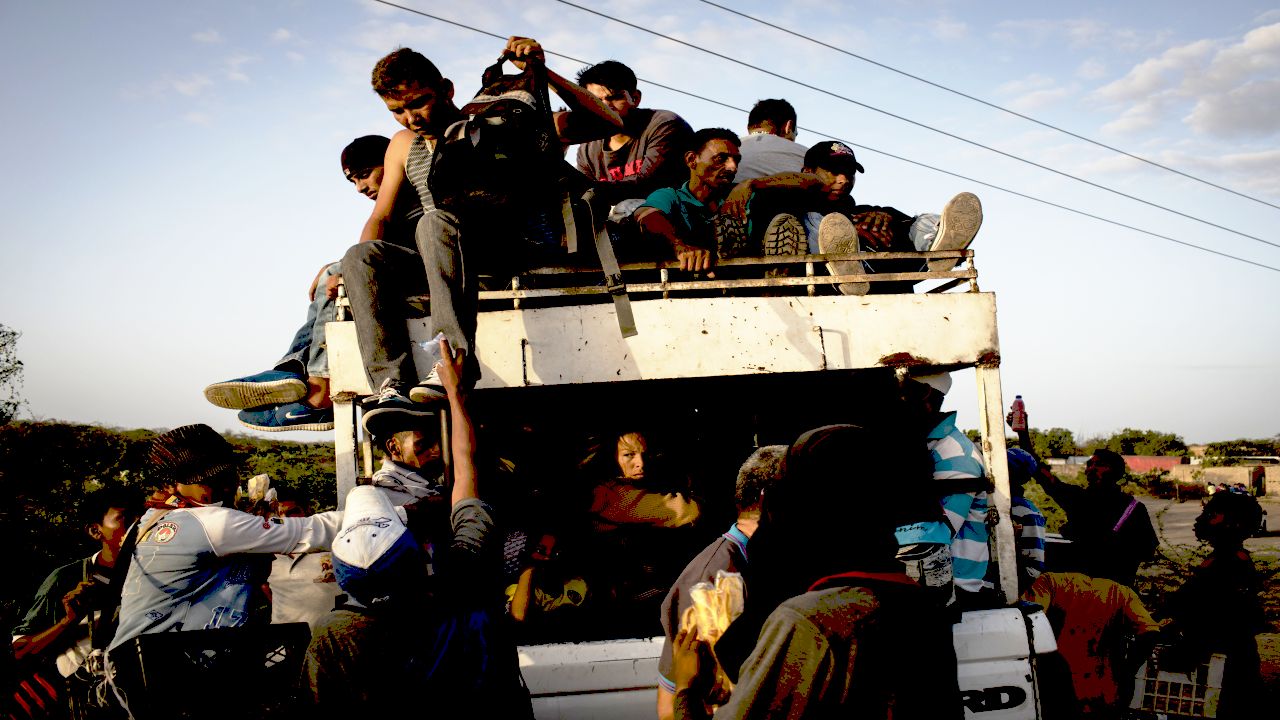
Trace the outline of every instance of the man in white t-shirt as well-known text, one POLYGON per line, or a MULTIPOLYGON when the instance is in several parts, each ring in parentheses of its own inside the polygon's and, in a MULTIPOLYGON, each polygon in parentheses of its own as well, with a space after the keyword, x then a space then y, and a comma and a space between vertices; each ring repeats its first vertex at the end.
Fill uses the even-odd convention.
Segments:
POLYGON ((795 142, 797 134, 797 114, 792 105, 784 99, 764 99, 756 103, 748 117, 748 134, 741 138, 740 148, 742 159, 738 166, 737 178, 739 182, 787 172, 801 172, 807 147, 795 142))

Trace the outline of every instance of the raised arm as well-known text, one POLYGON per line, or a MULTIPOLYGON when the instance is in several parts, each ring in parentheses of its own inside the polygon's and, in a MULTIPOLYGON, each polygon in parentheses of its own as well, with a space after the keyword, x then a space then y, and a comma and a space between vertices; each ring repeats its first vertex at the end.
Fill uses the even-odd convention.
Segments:
POLYGON ((478 497, 475 457, 475 433, 473 424, 467 411, 460 378, 463 371, 464 354, 453 350, 446 339, 441 338, 441 359, 435 366, 447 394, 451 416, 450 436, 453 468, 452 503, 456 505, 463 500, 478 497))
MULTIPOLYGON (((556 130, 565 144, 575 144, 608 136, 624 129, 623 121, 612 108, 580 86, 555 72, 548 67, 546 71, 549 85, 569 108, 569 113, 556 113, 556 130)), ((526 62, 531 61, 545 66, 545 54, 541 45, 535 39, 512 36, 508 40, 503 52, 519 69, 524 69, 526 62)))
POLYGON ((411 130, 401 130, 394 135, 388 146, 384 159, 383 178, 374 208, 361 233, 359 242, 366 242, 383 239, 387 224, 392 217, 397 198, 402 190, 410 190, 405 174, 405 166, 408 150, 415 136, 411 130))

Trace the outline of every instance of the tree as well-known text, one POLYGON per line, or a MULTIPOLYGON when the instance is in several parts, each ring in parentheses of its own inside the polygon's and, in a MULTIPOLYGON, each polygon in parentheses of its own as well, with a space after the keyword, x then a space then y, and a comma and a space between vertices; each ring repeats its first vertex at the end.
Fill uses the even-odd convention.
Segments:
POLYGON ((1090 453, 1099 448, 1105 448, 1123 455, 1162 455, 1183 456, 1187 455, 1187 446, 1179 435, 1157 431, 1126 428, 1101 441, 1093 443, 1088 449, 1090 453))
POLYGON ((23 364, 17 357, 17 341, 21 334, 0 323, 0 425, 7 424, 17 416, 24 404, 21 395, 23 364))
POLYGON ((1077 455, 1079 451, 1072 431, 1064 428, 1052 428, 1045 430, 1031 428, 1030 433, 1034 455, 1041 458, 1059 457, 1063 458, 1077 455))
POLYGON ((1238 439, 1207 444, 1204 455, 1206 464, 1211 466, 1220 465, 1234 465, 1239 463, 1241 457, 1272 456, 1280 455, 1280 442, 1263 439, 1238 439))

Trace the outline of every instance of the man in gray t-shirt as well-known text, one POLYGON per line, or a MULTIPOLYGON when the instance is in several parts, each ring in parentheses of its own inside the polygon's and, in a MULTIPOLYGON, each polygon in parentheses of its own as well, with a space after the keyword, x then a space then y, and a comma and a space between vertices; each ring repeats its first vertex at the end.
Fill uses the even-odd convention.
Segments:
POLYGON ((634 73, 622 63, 610 60, 589 67, 578 73, 577 82, 589 92, 606 103, 623 121, 625 128, 609 137, 580 144, 577 155, 577 169, 597 182, 596 193, 612 206, 629 199, 642 200, 659 187, 679 187, 688 177, 682 159, 693 130, 684 120, 670 111, 638 108, 642 96, 634 73))
POLYGON ((794 141, 797 135, 797 114, 792 105, 784 99, 766 99, 758 101, 750 112, 748 119, 748 134, 741 138, 740 148, 742 160, 738 167, 737 180, 741 182, 779 173, 796 173, 801 171, 807 147, 794 141))

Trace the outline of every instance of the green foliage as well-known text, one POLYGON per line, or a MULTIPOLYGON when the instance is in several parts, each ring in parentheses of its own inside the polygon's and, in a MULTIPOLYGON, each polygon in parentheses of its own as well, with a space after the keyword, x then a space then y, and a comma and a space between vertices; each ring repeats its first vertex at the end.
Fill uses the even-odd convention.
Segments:
POLYGON ((1073 433, 1069 429, 1055 427, 1047 430, 1041 430, 1031 427, 1030 432, 1033 454, 1042 459, 1051 458, 1064 458, 1079 454, 1078 449, 1073 433))
POLYGON ((21 334, 0 323, 0 425, 7 424, 17 416, 24 404, 21 395, 23 364, 17 357, 17 341, 21 334))
POLYGON ((1205 464, 1209 466, 1227 466, 1240 464, 1240 458, 1252 456, 1273 456, 1280 455, 1280 443, 1270 439, 1239 439, 1228 441, 1223 441, 1208 444, 1205 449, 1205 464))
MULTIPOLYGON (((123 430, 90 425, 19 421, 0 426, 0 543, 19 552, 10 552, 5 582, 0 592, 0 619, 11 624, 26 607, 40 582, 54 568, 92 553, 97 548, 77 520, 89 494, 111 488, 135 489, 140 505, 151 489, 147 475, 148 441, 157 433, 149 430, 123 430)), ((235 435, 227 438, 246 458, 245 478, 264 472, 271 476, 273 486, 296 487, 309 493, 318 510, 336 505, 333 444, 281 442, 235 435)))
POLYGON ((1085 454, 1090 454, 1100 448, 1105 448, 1123 455, 1160 455, 1183 456, 1187 455, 1187 446, 1180 436, 1170 433, 1148 430, 1126 428, 1104 439, 1096 439, 1088 444, 1085 454))

